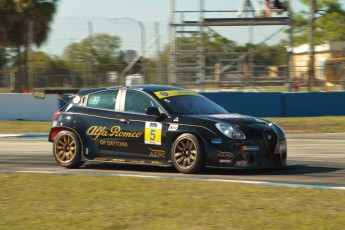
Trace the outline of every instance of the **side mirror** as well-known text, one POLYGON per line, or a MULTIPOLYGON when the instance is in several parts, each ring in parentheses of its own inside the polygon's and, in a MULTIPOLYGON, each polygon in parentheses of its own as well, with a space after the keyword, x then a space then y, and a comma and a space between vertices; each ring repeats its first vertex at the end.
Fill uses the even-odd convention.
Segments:
POLYGON ((158 108, 154 107, 150 107, 146 109, 146 114, 148 115, 152 115, 158 117, 162 116, 161 115, 160 110, 159 112, 158 108))

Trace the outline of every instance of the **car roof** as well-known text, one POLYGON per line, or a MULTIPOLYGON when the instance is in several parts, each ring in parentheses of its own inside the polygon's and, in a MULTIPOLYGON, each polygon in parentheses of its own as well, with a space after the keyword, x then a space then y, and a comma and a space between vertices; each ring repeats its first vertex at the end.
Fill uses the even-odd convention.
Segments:
POLYGON ((131 85, 129 86, 117 86, 111 87, 95 88, 83 89, 78 92, 79 97, 80 96, 84 96, 91 93, 100 91, 104 90, 119 89, 127 88, 128 89, 139 89, 151 93, 159 91, 176 90, 182 90, 183 88, 171 86, 157 85, 131 85))
POLYGON ((160 91, 173 90, 180 90, 184 88, 182 88, 171 86, 155 85, 133 85, 131 86, 127 86, 127 88, 132 89, 141 89, 145 91, 154 92, 160 91))

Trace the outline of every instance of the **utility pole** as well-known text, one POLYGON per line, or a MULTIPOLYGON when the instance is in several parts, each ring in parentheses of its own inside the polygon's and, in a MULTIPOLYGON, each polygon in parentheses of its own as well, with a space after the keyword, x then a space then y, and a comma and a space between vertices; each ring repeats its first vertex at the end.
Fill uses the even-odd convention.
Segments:
POLYGON ((290 41, 290 45, 291 49, 288 54, 289 62, 289 67, 286 81, 286 85, 288 85, 291 79, 293 79, 295 75, 295 71, 294 54, 294 35, 293 37, 294 31, 294 17, 292 1, 289 2, 290 8, 290 10, 289 15, 291 19, 290 30, 290 35, 289 33, 290 41))
POLYGON ((87 71, 85 75, 83 80, 83 84, 84 88, 88 85, 88 80, 92 79, 91 80, 91 84, 93 85, 95 84, 94 79, 95 81, 94 60, 93 56, 94 54, 94 50, 93 48, 94 42, 93 23, 90 21, 88 21, 88 30, 90 42, 90 45, 89 50, 90 50, 89 54, 89 58, 88 63, 90 64, 86 66, 89 67, 85 70, 87 71))
POLYGON ((156 67, 156 71, 157 75, 156 79, 156 83, 163 84, 162 68, 161 59, 161 53, 160 46, 161 46, 160 39, 160 35, 159 37, 160 32, 160 24, 157 22, 155 22, 155 35, 158 36, 158 39, 156 41, 156 53, 158 57, 158 65, 156 67))
POLYGON ((315 24, 314 26, 316 7, 316 0, 309 0, 310 11, 309 20, 309 65, 308 84, 308 91, 311 92, 315 78, 315 59, 314 42, 314 38, 315 24))
POLYGON ((33 34, 34 23, 31 19, 29 22, 28 31, 28 42, 27 53, 26 68, 26 72, 28 80, 28 88, 29 92, 32 92, 34 87, 34 79, 33 72, 34 68, 34 63, 32 59, 33 54, 32 53, 33 34), (30 72, 29 64, 33 65, 30 72))

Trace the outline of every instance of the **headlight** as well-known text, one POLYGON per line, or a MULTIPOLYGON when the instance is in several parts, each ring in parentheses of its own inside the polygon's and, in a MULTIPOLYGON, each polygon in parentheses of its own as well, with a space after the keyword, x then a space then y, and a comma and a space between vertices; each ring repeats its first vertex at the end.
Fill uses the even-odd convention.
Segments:
POLYGON ((216 123, 216 126, 220 132, 221 132, 226 136, 233 139, 245 140, 246 138, 243 132, 238 128, 232 125, 228 124, 220 123, 216 123))
POLYGON ((285 134, 285 130, 280 126, 278 124, 274 123, 275 126, 284 134, 285 134))
POLYGON ((279 139, 285 138, 285 132, 283 128, 278 125, 274 123, 273 124, 273 128, 276 132, 278 136, 279 139))

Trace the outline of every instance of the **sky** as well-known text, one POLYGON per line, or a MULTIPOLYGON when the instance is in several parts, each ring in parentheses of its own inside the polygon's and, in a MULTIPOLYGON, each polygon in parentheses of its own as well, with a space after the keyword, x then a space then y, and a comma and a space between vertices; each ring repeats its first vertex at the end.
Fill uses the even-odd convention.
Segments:
MULTIPOLYGON (((73 42, 79 42, 86 37, 100 33, 105 33, 119 36, 122 41, 120 50, 139 50, 143 43, 148 43, 155 35, 158 30, 161 35, 160 40, 147 52, 153 54, 162 49, 164 45, 168 43, 169 39, 169 25, 171 6, 171 0, 69 0, 59 0, 57 12, 51 27, 51 32, 47 41, 39 50, 55 55, 61 55, 65 47, 73 42), (139 29, 141 22, 144 26, 144 30, 139 29), (145 33, 144 39, 141 33, 145 33)), ((248 27, 212 27, 222 35, 241 44, 249 43, 249 32, 248 27)), ((239 10, 242 0, 204 0, 204 10, 239 10)), ((254 29, 254 44, 263 41, 273 33, 283 26, 266 27, 268 26, 256 26, 254 29)), ((195 11, 199 9, 199 4, 200 0, 176 0, 177 10, 190 10, 195 11)), ((287 37, 281 32, 266 42, 272 44, 278 43, 281 39, 287 37)), ((298 11, 304 7, 299 0, 292 0, 294 11, 298 11)), ((216 15, 209 15, 213 17, 228 17, 227 13, 219 13, 216 15)), ((253 4, 260 1, 254 0, 250 0, 253 4)))

